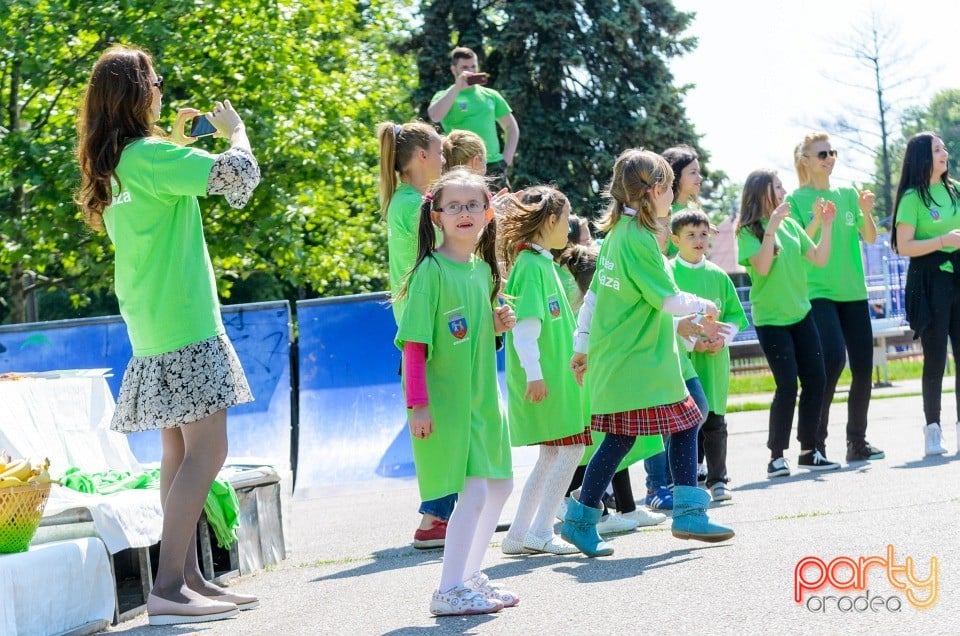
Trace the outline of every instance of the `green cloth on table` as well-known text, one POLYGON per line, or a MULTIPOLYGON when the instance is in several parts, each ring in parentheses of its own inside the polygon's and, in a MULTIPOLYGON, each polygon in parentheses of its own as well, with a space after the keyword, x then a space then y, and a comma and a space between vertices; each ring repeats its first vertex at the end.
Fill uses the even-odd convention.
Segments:
MULTIPOLYGON (((61 485, 83 493, 108 495, 123 490, 159 488, 160 482, 160 470, 156 469, 136 474, 125 471, 111 470, 95 473, 87 473, 76 467, 69 467, 61 479, 61 485)), ((227 550, 237 538, 236 531, 240 524, 238 498, 234 489, 227 481, 218 478, 212 484, 204 505, 204 511, 217 539, 218 546, 227 550)))

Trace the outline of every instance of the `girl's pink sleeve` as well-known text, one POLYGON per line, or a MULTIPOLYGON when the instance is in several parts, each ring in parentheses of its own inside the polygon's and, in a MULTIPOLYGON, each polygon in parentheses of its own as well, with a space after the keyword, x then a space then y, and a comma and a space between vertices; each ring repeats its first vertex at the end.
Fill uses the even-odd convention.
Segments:
POLYGON ((403 348, 403 355, 404 375, 406 387, 406 399, 407 407, 425 406, 429 403, 428 398, 425 367, 427 347, 425 343, 406 341, 403 348))

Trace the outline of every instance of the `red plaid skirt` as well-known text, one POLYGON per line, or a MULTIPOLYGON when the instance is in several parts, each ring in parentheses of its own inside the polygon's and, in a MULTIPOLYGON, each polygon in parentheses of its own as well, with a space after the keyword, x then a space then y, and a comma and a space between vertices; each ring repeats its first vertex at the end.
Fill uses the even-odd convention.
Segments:
POLYGON ((634 436, 678 433, 696 426, 700 423, 702 416, 700 411, 692 397, 688 396, 685 400, 675 403, 610 414, 594 414, 591 419, 591 429, 594 431, 620 435, 634 436))
POLYGON ((585 428, 583 432, 559 439, 543 443, 542 445, 551 446, 568 446, 580 444, 587 446, 592 444, 591 432, 589 428, 585 428))

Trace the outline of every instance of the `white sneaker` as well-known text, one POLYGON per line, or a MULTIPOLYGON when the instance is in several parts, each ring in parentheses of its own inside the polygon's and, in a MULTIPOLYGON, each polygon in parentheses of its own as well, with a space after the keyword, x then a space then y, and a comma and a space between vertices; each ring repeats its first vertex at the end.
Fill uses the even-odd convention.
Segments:
POLYGON ((527 532, 523 541, 522 546, 527 552, 545 553, 560 555, 578 554, 580 550, 559 537, 555 535, 545 539, 536 535, 532 532, 527 532))
POLYGON ((607 534, 613 534, 629 532, 633 530, 638 526, 638 522, 632 519, 628 519, 616 514, 611 513, 603 517, 596 527, 598 533, 602 535, 607 534))
POLYGON ((438 616, 483 614, 498 612, 504 607, 504 603, 499 600, 487 598, 479 591, 475 591, 465 586, 458 586, 443 594, 438 590, 434 592, 429 607, 431 613, 438 616))
POLYGON ((667 518, 665 514, 645 510, 644 508, 636 508, 634 511, 620 514, 620 518, 636 521, 638 527, 644 527, 657 525, 664 522, 667 518))
POLYGON ((933 423, 925 426, 924 432, 925 440, 925 456, 946 454, 947 450, 942 446, 942 432, 939 423, 933 423))

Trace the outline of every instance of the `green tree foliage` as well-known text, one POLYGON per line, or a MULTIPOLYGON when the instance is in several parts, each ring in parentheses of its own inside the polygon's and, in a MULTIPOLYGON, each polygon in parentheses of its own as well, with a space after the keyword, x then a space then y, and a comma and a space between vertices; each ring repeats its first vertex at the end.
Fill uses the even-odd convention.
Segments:
MULTIPOLYGON (((891 189, 894 193, 897 187, 907 140, 917 132, 932 131, 942 138, 950 154, 948 161, 950 174, 955 178, 960 174, 960 89, 946 89, 934 94, 928 106, 914 106, 906 109, 900 123, 902 135, 891 143, 889 150, 892 169, 891 189)), ((874 178, 878 188, 882 188, 885 180, 879 159, 877 159, 874 178)), ((892 212, 887 213, 887 220, 892 212)))
MULTIPOLYGON (((111 43, 137 44, 149 50, 167 86, 161 126, 171 126, 177 108, 188 106, 208 110, 216 99, 230 98, 243 117, 265 179, 245 210, 231 210, 218 196, 202 203, 207 238, 224 297, 229 297, 231 283, 253 275, 273 281, 264 287, 306 297, 382 289, 385 285, 384 230, 377 217, 375 123, 395 117, 414 85, 410 60, 395 54, 393 37, 405 29, 399 12, 409 10, 407 3, 372 0, 251 1, 226 5, 208 0, 132 0, 92 3, 75 0, 35 0, 0 4, 0 102, 3 106, 0 136, 0 279, 12 322, 25 318, 23 274, 28 271, 41 275, 40 283, 80 308, 112 285, 112 251, 106 236, 85 230, 71 198, 79 179, 73 154, 75 113, 94 59, 111 43)), ((224 149, 224 141, 205 139, 196 143, 213 151, 224 149)))
POLYGON ((659 151, 681 142, 697 146, 697 136, 680 103, 685 89, 676 87, 666 61, 695 47, 695 39, 682 36, 694 15, 677 11, 671 3, 654 0, 629 0, 625 2, 558 0, 548 3, 531 0, 504 0, 495 3, 464 0, 439 0, 423 3, 424 27, 413 43, 422 43, 418 105, 451 82, 446 55, 454 45, 467 45, 484 55, 475 38, 480 34, 489 56, 481 68, 491 73, 492 87, 500 91, 510 104, 521 127, 520 147, 511 177, 515 185, 552 182, 569 196, 577 213, 592 215, 603 204, 598 197, 610 176, 613 161, 623 149, 640 146, 659 151), (443 72, 424 73, 423 69, 440 55, 443 72), (463 24, 465 18, 475 21, 471 28, 463 24))

